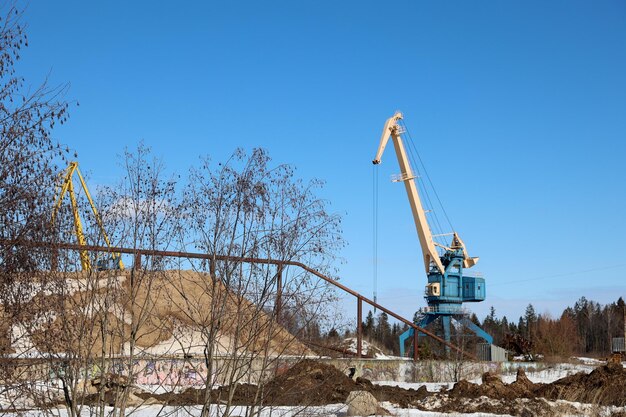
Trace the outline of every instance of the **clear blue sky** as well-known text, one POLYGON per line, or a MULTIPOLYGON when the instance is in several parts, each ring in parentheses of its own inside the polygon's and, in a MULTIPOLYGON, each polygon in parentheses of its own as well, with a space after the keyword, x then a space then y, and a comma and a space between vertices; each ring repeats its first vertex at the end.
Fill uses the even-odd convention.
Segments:
MULTIPOLYGON (((626 231, 626 4, 622 1, 541 1, 515 2, 491 1, 432 1, 138 2, 32 1, 25 13, 30 43, 18 68, 33 84, 49 74, 51 83, 71 82, 69 97, 81 103, 72 112, 69 124, 55 131, 58 139, 78 150, 80 163, 95 184, 113 183, 119 175, 116 156, 142 139, 174 170, 184 173, 201 153, 223 160, 237 147, 265 147, 277 163, 292 163, 303 178, 317 177, 328 181, 323 195, 331 201, 333 210, 344 214, 344 231, 349 245, 343 253, 342 281, 369 296, 372 292, 372 161, 384 120, 400 109, 453 224, 464 239, 472 255, 482 257, 478 267, 487 279, 488 300, 471 306, 482 318, 492 304, 499 315, 517 318, 531 301, 539 312, 557 313, 583 295, 606 304, 626 294, 626 255, 622 244, 626 231)), ((403 186, 386 181, 398 168, 391 147, 380 169, 379 301, 409 316, 422 305, 425 280, 419 248, 403 186)))

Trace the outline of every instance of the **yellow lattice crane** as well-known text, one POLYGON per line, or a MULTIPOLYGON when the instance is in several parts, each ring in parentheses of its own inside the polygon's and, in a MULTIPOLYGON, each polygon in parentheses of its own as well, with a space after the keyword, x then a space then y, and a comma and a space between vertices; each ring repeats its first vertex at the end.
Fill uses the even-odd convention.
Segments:
MULTIPOLYGON (((76 235, 78 244, 82 246, 87 245, 80 217, 73 180, 74 173, 76 173, 89 203, 99 229, 108 248, 112 248, 110 242, 102 221, 90 194, 85 181, 78 167, 78 162, 71 162, 62 176, 62 184, 59 192, 56 198, 52 214, 52 223, 54 224, 65 195, 69 194, 76 235)), ((98 262, 97 270, 114 269, 118 269, 123 270, 124 268, 120 253, 110 252, 110 262, 98 262)), ((90 259, 86 250, 80 250, 80 257, 81 265, 83 271, 91 271, 92 268, 90 259)))

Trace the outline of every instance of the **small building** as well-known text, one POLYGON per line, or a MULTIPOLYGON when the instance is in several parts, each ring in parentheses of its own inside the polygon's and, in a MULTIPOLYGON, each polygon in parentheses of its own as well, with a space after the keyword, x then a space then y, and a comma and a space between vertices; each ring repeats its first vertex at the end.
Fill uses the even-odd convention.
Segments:
POLYGON ((482 361, 501 362, 507 361, 507 352, 505 349, 495 345, 486 343, 481 343, 477 345, 477 358, 482 361))

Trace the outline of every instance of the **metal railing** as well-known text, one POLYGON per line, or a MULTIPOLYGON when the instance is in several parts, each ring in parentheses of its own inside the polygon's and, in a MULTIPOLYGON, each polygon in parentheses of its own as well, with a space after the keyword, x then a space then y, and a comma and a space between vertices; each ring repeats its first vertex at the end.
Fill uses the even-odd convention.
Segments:
POLYGON ((453 307, 447 306, 443 307, 438 305, 428 306, 423 308, 423 313, 444 313, 464 315, 468 315, 468 310, 463 308, 462 306, 457 307, 453 307))
MULTIPOLYGON (((476 356, 447 341, 431 332, 418 326, 411 321, 329 277, 300 262, 265 258, 247 257, 201 253, 117 247, 109 247, 93 245, 83 245, 63 243, 0 240, 0 245, 7 246, 17 246, 50 248, 54 251, 61 250, 113 253, 133 255, 134 261, 132 270, 140 270, 142 263, 141 256, 173 257, 189 259, 202 259, 208 261, 210 274, 214 276, 215 270, 214 261, 230 261, 254 264, 277 265, 277 292, 275 304, 275 314, 279 319, 282 307, 282 271, 285 266, 292 266, 300 268, 328 283, 353 296, 357 299, 357 357, 362 357, 362 306, 364 302, 414 329, 414 345, 413 360, 419 360, 418 341, 418 334, 421 333, 469 358, 476 360, 476 356)), ((51 265, 55 265, 55 259, 52 259, 51 265)))

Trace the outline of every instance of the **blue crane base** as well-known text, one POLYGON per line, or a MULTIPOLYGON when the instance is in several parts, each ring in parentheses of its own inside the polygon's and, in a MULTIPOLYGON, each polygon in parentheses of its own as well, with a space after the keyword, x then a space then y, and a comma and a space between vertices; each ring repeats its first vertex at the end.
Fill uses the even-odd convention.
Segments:
MULTIPOLYGON (((451 318, 468 328, 479 337, 483 339, 489 344, 493 344, 493 337, 465 316, 458 317, 451 314, 431 313, 427 313, 417 326, 424 328, 435 320, 440 317, 442 321, 444 335, 444 339, 449 343, 451 339, 450 326, 451 318)), ((412 327, 400 335, 399 339, 400 345, 400 354, 403 358, 405 355, 405 343, 407 339, 413 338, 415 330, 412 327)), ((446 352, 449 352, 449 348, 446 346, 446 352)))

